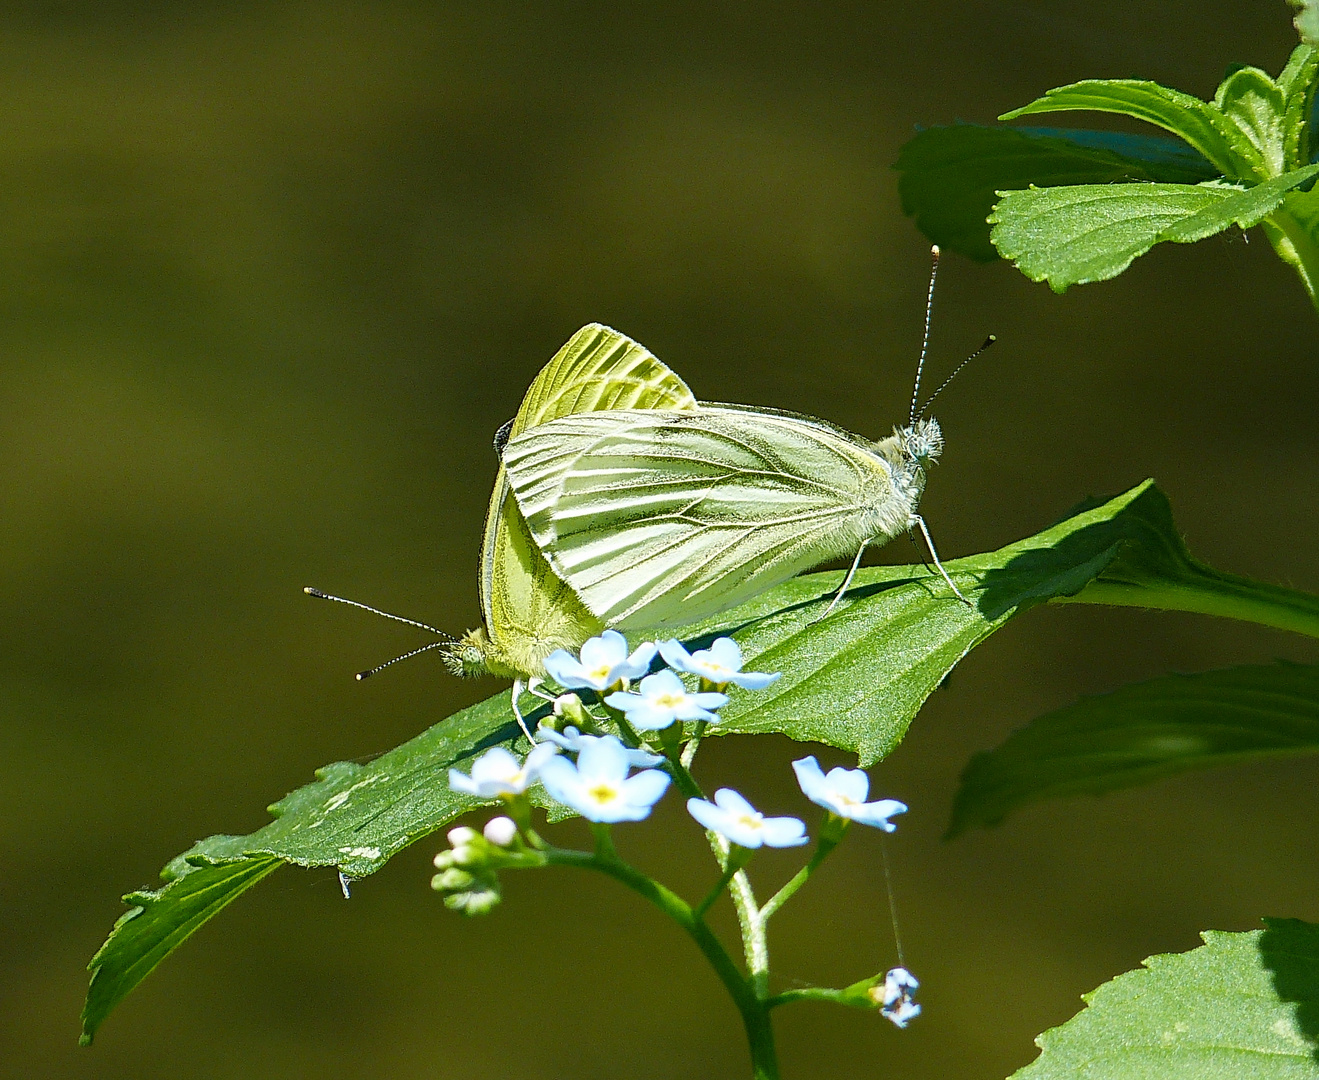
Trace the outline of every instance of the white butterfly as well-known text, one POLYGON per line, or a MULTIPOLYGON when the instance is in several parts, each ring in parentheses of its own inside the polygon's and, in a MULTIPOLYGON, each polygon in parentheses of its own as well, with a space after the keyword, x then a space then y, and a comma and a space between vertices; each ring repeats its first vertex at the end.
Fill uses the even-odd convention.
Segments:
MULTIPOLYGON (((876 443, 812 417, 744 406, 703 404, 691 413, 613 410, 570 416, 542 424, 509 441, 503 460, 521 512, 543 554, 593 614, 612 627, 659 629, 686 625, 733 606, 823 561, 856 554, 835 604, 846 589, 866 547, 918 527, 935 553, 927 528, 916 509, 925 484, 926 468, 943 449, 938 422, 919 418, 876 443)), ((965 600, 934 555, 937 568, 957 596, 965 600)))

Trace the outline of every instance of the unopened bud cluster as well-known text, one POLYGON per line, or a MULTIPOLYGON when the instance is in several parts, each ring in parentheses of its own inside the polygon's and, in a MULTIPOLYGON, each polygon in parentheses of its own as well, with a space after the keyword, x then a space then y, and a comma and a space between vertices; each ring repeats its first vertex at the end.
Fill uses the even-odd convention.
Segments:
POLYGON ((451 847, 435 856, 434 864, 438 872, 432 879, 432 889, 443 894, 446 906, 467 915, 485 914, 500 902, 502 897, 498 874, 499 869, 517 866, 539 865, 544 860, 523 844, 516 823, 509 817, 500 816, 489 820, 482 833, 465 826, 453 829, 447 835, 451 847))

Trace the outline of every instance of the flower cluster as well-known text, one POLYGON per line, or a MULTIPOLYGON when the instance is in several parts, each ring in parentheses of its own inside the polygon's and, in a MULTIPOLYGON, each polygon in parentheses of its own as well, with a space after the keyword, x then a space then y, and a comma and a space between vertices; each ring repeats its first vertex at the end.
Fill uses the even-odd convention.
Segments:
MULTIPOLYGON (((744 672, 741 649, 730 637, 717 638, 708 648, 690 652, 676 640, 644 644, 630 652, 623 634, 610 630, 584 643, 578 656, 559 649, 544 661, 547 672, 566 692, 554 700, 555 720, 537 728, 535 745, 522 761, 504 747, 493 747, 472 763, 470 775, 450 768, 450 789, 481 799, 503 801, 509 813, 489 820, 483 833, 461 827, 448 833, 451 848, 436 857, 433 885, 449 907, 472 915, 486 912, 500 901, 499 869, 544 865, 555 852, 531 830, 528 789, 538 781, 551 798, 598 826, 646 819, 675 778, 694 784, 678 756, 684 722, 716 723, 730 686, 748 690, 765 689, 780 677, 778 673, 744 672), (602 723, 612 722, 633 743, 640 742, 637 733, 663 732, 659 742, 669 757, 600 731, 602 723), (593 690, 606 711, 588 709, 575 690, 593 690), (670 666, 653 674, 648 670, 657 653, 670 666), (698 676, 700 688, 690 691, 678 674, 698 676)), ((802 794, 827 812, 818 837, 819 851, 805 874, 838 842, 852 821, 891 833, 896 827, 890 819, 908 808, 893 798, 869 801, 869 778, 863 770, 838 767, 825 773, 813 755, 792 762, 802 794)), ((685 805, 692 818, 726 844, 725 881, 761 847, 788 848, 809 843, 808 827, 799 817, 762 815, 739 791, 718 788, 712 800, 692 796, 685 805)), ((905 968, 889 970, 882 984, 857 988, 896 1025, 902 1028, 921 1011, 912 996, 919 983, 905 968)))

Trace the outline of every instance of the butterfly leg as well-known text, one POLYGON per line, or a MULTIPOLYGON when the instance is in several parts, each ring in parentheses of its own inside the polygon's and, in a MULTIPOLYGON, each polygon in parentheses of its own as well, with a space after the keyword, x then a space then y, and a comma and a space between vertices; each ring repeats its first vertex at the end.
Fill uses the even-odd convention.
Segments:
POLYGON ((859 565, 860 560, 867 545, 863 543, 858 551, 842 584, 825 612, 820 616, 821 620, 828 617, 836 607, 843 597, 851 583, 859 565))
POLYGON ((552 703, 556 700, 556 696, 540 688, 543 684, 544 680, 538 677, 532 677, 528 680, 526 688, 527 692, 539 698, 544 701, 552 703))
POLYGON ((516 678, 513 684, 511 694, 511 704, 514 715, 523 732, 534 747, 536 740, 532 735, 522 714, 519 709, 518 702, 524 688, 522 678, 516 678))
POLYGON ((940 574, 958 598, 968 606, 972 606, 970 601, 964 596, 950 577, 939 559, 929 531, 923 518, 919 515, 913 515, 913 521, 920 529, 930 552, 935 566, 940 574))

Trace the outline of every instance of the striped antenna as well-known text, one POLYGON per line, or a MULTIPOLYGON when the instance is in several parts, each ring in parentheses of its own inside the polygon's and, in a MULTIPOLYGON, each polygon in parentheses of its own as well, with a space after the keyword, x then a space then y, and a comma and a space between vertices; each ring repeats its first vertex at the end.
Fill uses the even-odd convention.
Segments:
POLYGON ((909 424, 914 424, 917 416, 917 407, 922 373, 928 350, 934 293, 941 253, 938 245, 932 245, 931 250, 931 270, 927 294, 923 340, 918 364, 910 409, 909 424))
POLYGON ((378 672, 399 662, 428 651, 452 645, 458 640, 445 632, 420 621, 400 616, 351 600, 326 593, 313 587, 304 587, 304 593, 313 597, 340 603, 357 608, 382 617, 434 633, 442 639, 417 648, 365 671, 358 672, 354 677, 359 681, 365 680, 378 672))
POLYGON ((452 642, 457 640, 445 632, 434 627, 419 621, 389 613, 362 603, 326 593, 313 587, 305 587, 303 591, 307 595, 348 605, 380 616, 425 630, 435 634, 452 642))
POLYGON ((961 371, 969 363, 984 352, 997 341, 997 336, 990 334, 980 347, 962 361, 958 366, 929 397, 921 407, 918 415, 923 417, 933 402, 961 371))

